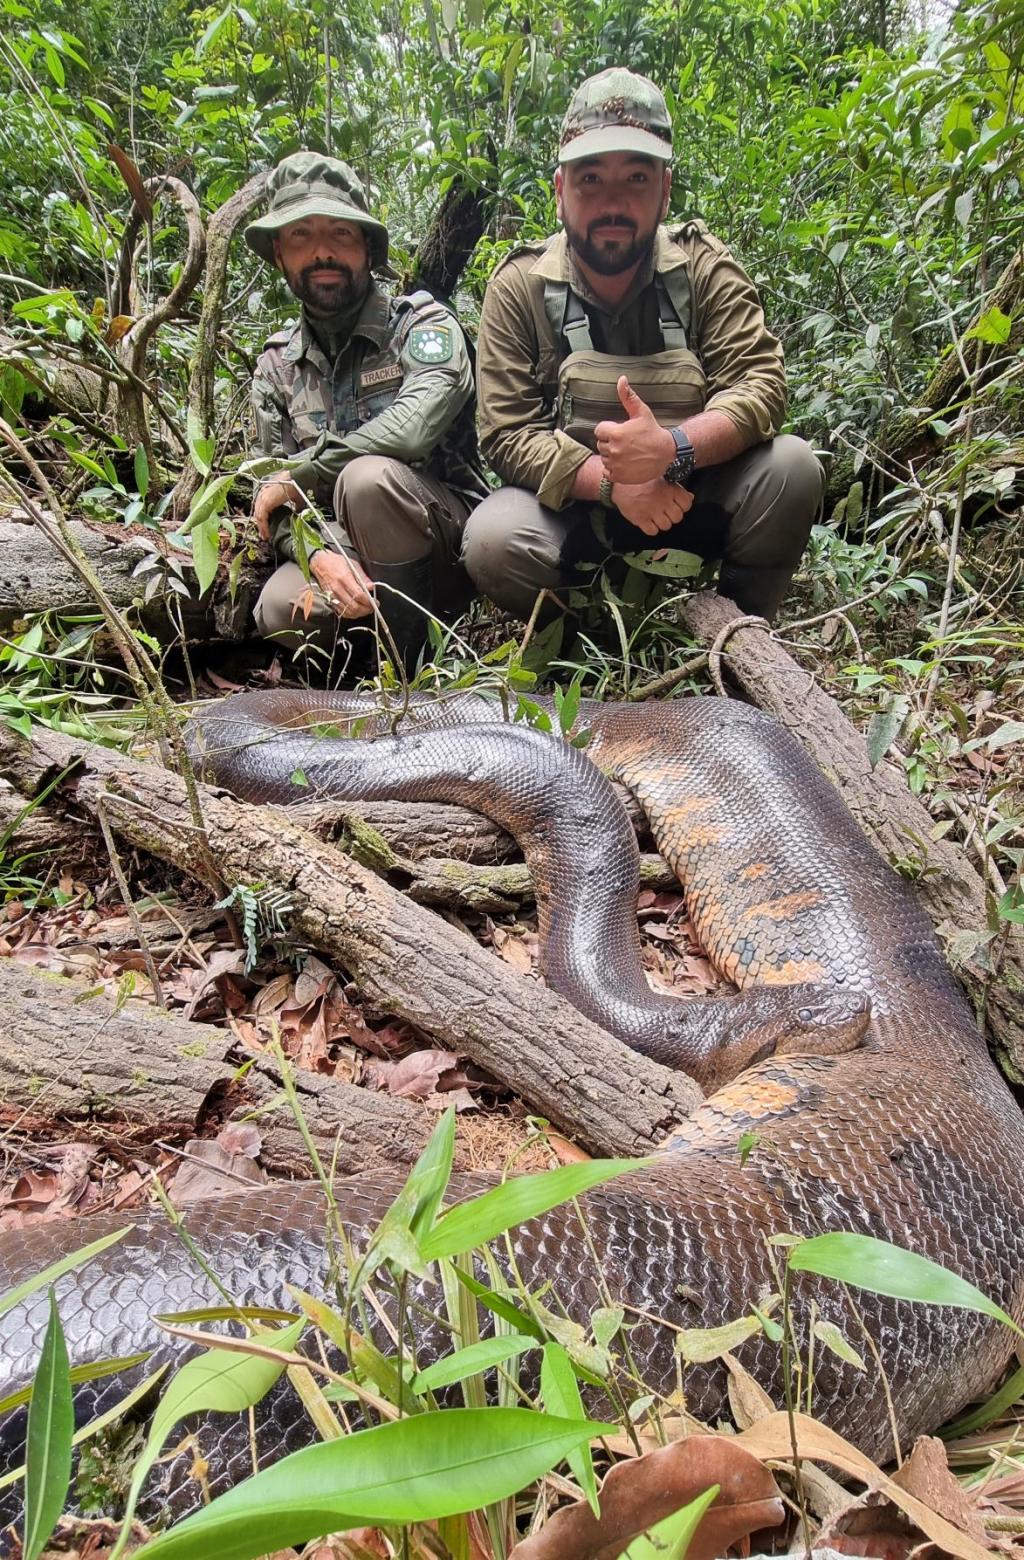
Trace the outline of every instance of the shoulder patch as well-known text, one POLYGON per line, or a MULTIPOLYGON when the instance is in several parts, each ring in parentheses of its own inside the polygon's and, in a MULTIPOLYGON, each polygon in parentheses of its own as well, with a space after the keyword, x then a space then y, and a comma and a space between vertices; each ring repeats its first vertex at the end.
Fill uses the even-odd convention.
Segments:
POLYGON ((426 364, 441 364, 451 359, 453 352, 453 340, 451 327, 443 322, 413 326, 408 336, 408 351, 414 361, 426 364))

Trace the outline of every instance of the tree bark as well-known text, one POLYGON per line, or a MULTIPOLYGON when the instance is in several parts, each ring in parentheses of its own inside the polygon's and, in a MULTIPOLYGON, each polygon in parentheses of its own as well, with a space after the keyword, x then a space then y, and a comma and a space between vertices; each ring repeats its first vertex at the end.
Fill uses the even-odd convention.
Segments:
MULTIPOLYGON (((178 637, 177 622, 169 614, 168 601, 180 603, 186 639, 203 642, 215 639, 237 642, 255 634, 251 613, 257 596, 272 567, 269 549, 261 547, 245 557, 232 602, 225 569, 200 600, 190 559, 176 554, 194 594, 183 598, 161 588, 149 603, 144 603, 145 578, 132 578, 133 571, 148 552, 139 533, 126 534, 123 526, 94 526, 71 520, 70 529, 92 563, 116 608, 124 609, 139 605, 139 623, 165 644, 178 637)), ((69 613, 98 610, 78 576, 31 521, 10 515, 0 519, 0 553, 5 561, 0 574, 0 633, 8 635, 27 614, 51 611, 69 613)))
MULTIPOLYGON (((207 226, 206 239, 207 253, 202 307, 191 365, 188 392, 188 410, 205 436, 212 430, 214 421, 214 377, 218 334, 222 320, 230 245, 236 231, 264 196, 268 174, 264 170, 249 180, 214 213, 207 226)), ((173 494, 173 513, 180 524, 203 480, 190 455, 181 472, 173 494)))
POLYGON ((431 224, 417 248, 409 274, 403 279, 402 290, 409 293, 423 287, 447 303, 452 298, 462 273, 484 230, 490 198, 488 192, 457 177, 449 187, 431 224))
MULTIPOLYGON (((912 863, 921 899, 945 945, 947 956, 976 1008, 983 1009, 1006 1070, 1016 1082, 1024 1082, 1024 938, 1012 933, 996 974, 986 963, 987 894, 985 884, 957 843, 930 838, 935 820, 909 789, 900 768, 884 759, 872 770, 865 739, 815 681, 764 629, 751 625, 736 630, 725 644, 722 661, 725 676, 753 703, 771 712, 799 738, 834 785, 870 840, 890 863, 912 863)), ((711 645, 739 612, 733 603, 714 594, 700 594, 685 600, 680 609, 684 623, 702 643, 711 645)))
MULTIPOLYGON (((230 887, 260 883, 288 897, 291 930, 343 966, 376 1009, 407 1019, 444 1046, 467 1055, 558 1125, 598 1152, 647 1153, 701 1101, 701 1090, 692 1080, 632 1052, 577 1012, 564 998, 513 970, 465 933, 421 907, 342 853, 320 843, 278 811, 244 805, 207 787, 200 787, 206 830, 204 853, 230 887)), ((24 795, 34 794, 46 780, 73 762, 80 766, 68 784, 81 804, 93 811, 100 803, 112 828, 132 843, 190 872, 204 867, 181 781, 172 774, 39 727, 30 742, 9 728, 0 728, 0 772, 24 795)))
MULTIPOLYGON (((259 1057, 240 1080, 238 1062, 225 1060, 237 1043, 227 1031, 159 1011, 145 1003, 129 1002, 119 1009, 112 998, 59 975, 45 974, 10 959, 1 959, 0 978, 0 1126, 25 1132, 57 1131, 93 1135, 97 1125, 116 1132, 121 1140, 136 1144, 214 1134, 220 1125, 255 1111, 262 1140, 261 1160, 267 1169, 303 1178, 314 1174, 308 1152, 282 1091, 280 1076, 270 1057, 259 1057)), ((410 1163, 423 1146, 437 1118, 409 1102, 302 1070, 294 1075, 304 1116, 319 1153, 329 1165, 337 1143, 339 1169, 348 1174, 381 1163, 410 1163)))

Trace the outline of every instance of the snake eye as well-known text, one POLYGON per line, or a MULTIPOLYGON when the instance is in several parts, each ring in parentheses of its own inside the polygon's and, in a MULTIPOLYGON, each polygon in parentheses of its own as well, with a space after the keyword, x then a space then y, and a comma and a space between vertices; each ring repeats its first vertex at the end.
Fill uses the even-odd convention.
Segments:
POLYGON ((803 1007, 797 1011, 797 1021, 803 1025, 808 1026, 814 1022, 815 1017, 815 1013, 813 1009, 808 1007, 803 1007))

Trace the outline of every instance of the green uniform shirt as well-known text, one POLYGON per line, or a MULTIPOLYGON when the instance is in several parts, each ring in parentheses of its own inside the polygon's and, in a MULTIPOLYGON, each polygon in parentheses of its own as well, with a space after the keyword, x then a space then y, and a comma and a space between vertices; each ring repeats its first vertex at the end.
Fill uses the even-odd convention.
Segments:
MULTIPOLYGON (((448 308, 424 294, 392 299, 372 285, 359 315, 332 366, 305 317, 270 338, 255 371, 251 396, 257 451, 289 458, 301 452, 306 458, 291 472, 292 480, 323 507, 330 507, 337 478, 349 462, 364 453, 385 456, 422 468, 474 503, 486 493, 473 420, 473 381, 468 351, 461 328, 448 308)), ((275 544, 283 555, 291 557, 290 522, 276 528, 275 544)))
POLYGON ((477 391, 482 450, 504 483, 533 490, 546 506, 558 510, 571 502, 575 471, 592 452, 557 428, 555 407, 559 366, 570 350, 556 335, 544 308, 545 281, 567 281, 587 309, 595 349, 616 356, 640 356, 662 350, 654 273, 685 266, 689 275, 693 308, 689 345, 700 359, 706 381, 705 409, 728 415, 751 445, 774 437, 787 409, 781 344, 767 328, 755 285, 724 245, 696 220, 671 233, 660 227, 649 264, 614 315, 594 297, 575 267, 564 232, 542 245, 532 245, 515 252, 495 270, 486 288, 477 345, 477 391))

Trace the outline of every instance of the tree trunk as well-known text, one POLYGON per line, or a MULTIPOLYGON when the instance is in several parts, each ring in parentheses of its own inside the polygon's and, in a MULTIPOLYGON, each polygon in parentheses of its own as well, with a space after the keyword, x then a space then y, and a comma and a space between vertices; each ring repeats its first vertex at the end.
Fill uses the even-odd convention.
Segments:
MULTIPOLYGON (((262 1140, 261 1160, 267 1169, 305 1178, 314 1174, 306 1147, 283 1093, 280 1076, 270 1057, 259 1056, 240 1079, 238 1062, 225 1060, 237 1043, 227 1031, 159 1011, 146 1003, 129 1002, 119 1009, 112 998, 59 975, 45 974, 10 959, 1 959, 0 972, 0 1122, 4 1129, 93 1136, 98 1125, 117 1131, 120 1142, 141 1143, 214 1134, 221 1124, 255 1111, 262 1140)), ((349 1174, 379 1163, 410 1163, 423 1146, 436 1119, 429 1112, 402 1100, 302 1070, 294 1074, 305 1120, 321 1157, 329 1164, 337 1144, 339 1170, 349 1174)))
MULTIPOLYGON (((976 1008, 983 1009, 1007 1072, 1016 1082, 1024 1082, 1024 938, 1012 934, 996 974, 990 969, 986 886, 957 843, 930 838, 935 820, 911 792, 899 767, 883 759, 873 770, 864 738, 805 670, 765 630, 753 625, 740 628, 727 640, 722 660, 725 675, 755 704, 771 712, 799 738, 840 794, 864 831, 889 862, 911 864, 923 904, 945 944, 947 956, 976 1008)), ((739 612, 733 603, 712 593, 690 597, 680 608, 683 621, 700 641, 710 646, 739 612)))
POLYGON ((79 765, 67 786, 86 809, 101 805, 111 827, 124 838, 189 872, 211 860, 228 887, 261 883, 290 902, 290 930, 341 964, 376 1009, 407 1019, 447 1048, 466 1054, 557 1125, 600 1152, 647 1153, 701 1101, 701 1090, 692 1080, 629 1051, 554 992, 518 973, 461 930, 412 902, 381 879, 291 822, 281 811, 249 806, 202 785, 200 789, 207 838, 201 855, 180 779, 172 774, 39 727, 30 741, 0 726, 0 772, 24 795, 32 795, 61 768, 79 765))
POLYGON ((484 230, 490 198, 488 192, 457 177, 449 187, 431 224, 417 248, 410 272, 402 281, 402 291, 409 292, 424 288, 443 301, 450 302, 464 269, 484 230))
MULTIPOLYGON (((261 546, 244 559, 232 602, 225 569, 202 598, 179 596, 162 587, 149 603, 142 603, 147 577, 132 578, 134 568, 151 552, 145 533, 126 534, 124 526, 93 526, 73 520, 69 528, 93 565, 116 608, 126 609, 140 603, 139 622, 164 644, 178 637, 176 618, 169 615, 168 602, 179 603, 187 639, 206 643, 214 638, 236 642, 255 635, 251 612, 260 589, 272 569, 269 551, 261 546)), ((51 611, 66 613, 98 610, 78 576, 31 521, 10 515, 0 519, 0 553, 5 561, 0 574, 0 633, 8 635, 27 614, 51 611)), ((176 554, 186 583, 197 590, 190 559, 176 554)))

